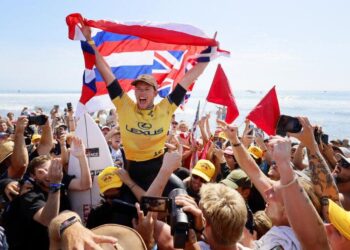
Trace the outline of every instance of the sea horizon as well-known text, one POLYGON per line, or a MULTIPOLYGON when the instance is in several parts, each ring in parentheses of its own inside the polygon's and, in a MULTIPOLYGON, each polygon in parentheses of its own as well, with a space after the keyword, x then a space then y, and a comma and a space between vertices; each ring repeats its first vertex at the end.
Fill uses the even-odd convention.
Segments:
MULTIPOLYGON (((276 89, 279 102, 281 114, 296 116, 308 116, 312 124, 316 124, 322 126, 325 132, 329 135, 330 139, 338 139, 350 138, 350 91, 343 91, 335 90, 331 91, 303 90, 280 90, 276 89)), ((0 113, 3 117, 10 111, 14 112, 17 117, 24 106, 32 110, 38 107, 42 108, 47 114, 54 105, 59 105, 62 111, 66 107, 66 103, 71 102, 75 108, 80 98, 80 91, 70 90, 44 90, 38 91, 34 90, 30 91, 17 91, 11 90, 7 92, 0 92, 0 113)), ((177 121, 184 120, 192 125, 198 102, 201 101, 201 115, 210 112, 212 117, 216 117, 217 104, 207 103, 203 112, 203 108, 208 91, 200 89, 195 89, 186 105, 184 110, 179 109, 175 112, 177 121)), ((240 113, 240 115, 234 123, 241 125, 248 114, 257 104, 263 98, 267 91, 255 90, 232 90, 240 113)), ((216 119, 212 119, 212 129, 214 129, 216 119)), ((156 103, 160 101, 160 98, 156 98, 156 103)))

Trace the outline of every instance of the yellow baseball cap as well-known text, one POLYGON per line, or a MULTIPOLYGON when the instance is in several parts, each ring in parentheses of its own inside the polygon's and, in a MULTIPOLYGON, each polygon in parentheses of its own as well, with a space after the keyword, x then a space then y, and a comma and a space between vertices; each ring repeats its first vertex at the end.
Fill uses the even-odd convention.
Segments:
POLYGON ((259 159, 263 157, 263 152, 259 147, 255 146, 253 146, 253 145, 249 147, 248 150, 248 151, 252 156, 253 157, 256 159, 259 159))
POLYGON ((202 178, 207 182, 209 182, 214 175, 215 173, 215 167, 212 162, 211 162, 208 160, 203 160, 203 159, 198 161, 193 169, 192 168, 191 174, 193 174, 202 178))
POLYGON ((36 133, 35 132, 32 136, 31 141, 33 144, 36 140, 40 140, 41 139, 41 135, 36 133))
POLYGON ((337 204, 330 199, 328 199, 329 203, 328 209, 329 219, 332 225, 345 237, 349 240, 350 240, 350 212, 345 210, 337 204))
POLYGON ((121 179, 120 178, 117 174, 116 171, 118 168, 113 166, 108 166, 110 167, 106 167, 98 176, 98 184, 100 191, 101 195, 102 194, 107 190, 114 188, 120 188, 122 185, 123 184, 121 179))
POLYGON ((227 140, 227 138, 224 132, 220 132, 218 135, 218 137, 223 139, 226 140, 227 140))

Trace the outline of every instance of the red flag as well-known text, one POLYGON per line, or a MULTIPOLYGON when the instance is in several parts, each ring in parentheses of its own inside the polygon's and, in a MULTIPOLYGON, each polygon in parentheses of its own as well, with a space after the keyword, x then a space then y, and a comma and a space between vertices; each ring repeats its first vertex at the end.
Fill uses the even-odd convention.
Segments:
POLYGON ((239 113, 229 82, 220 64, 219 64, 216 71, 212 84, 207 97, 207 101, 210 102, 227 106, 227 113, 225 121, 228 123, 231 123, 238 117, 239 113))
POLYGON ((253 122, 260 128, 264 131, 269 135, 275 135, 276 131, 276 127, 278 120, 280 116, 280 112, 279 105, 275 88, 275 86, 273 86, 273 87, 265 96, 255 107, 248 115, 247 118, 248 119, 253 122))

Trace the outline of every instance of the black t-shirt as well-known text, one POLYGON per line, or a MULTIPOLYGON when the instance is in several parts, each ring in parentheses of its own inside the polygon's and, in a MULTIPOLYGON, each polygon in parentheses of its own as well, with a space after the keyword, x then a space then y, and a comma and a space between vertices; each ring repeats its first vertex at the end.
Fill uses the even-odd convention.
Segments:
MULTIPOLYGON (((9 205, 3 215, 3 221, 6 235, 10 249, 34 249, 38 250, 45 249, 49 249, 49 240, 47 228, 33 219, 36 212, 40 209, 45 206, 48 195, 48 193, 44 192, 38 185, 34 185, 33 189, 13 200, 9 205)), ((65 175, 62 181, 64 185, 61 190, 60 203, 60 211, 71 209, 67 195, 67 189, 71 180, 75 177, 66 175, 65 175)))

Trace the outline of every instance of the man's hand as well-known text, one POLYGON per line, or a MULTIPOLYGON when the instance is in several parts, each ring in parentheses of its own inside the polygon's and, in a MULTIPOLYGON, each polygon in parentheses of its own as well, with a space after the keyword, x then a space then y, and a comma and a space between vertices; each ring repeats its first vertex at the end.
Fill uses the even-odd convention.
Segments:
POLYGON ((73 137, 72 138, 72 143, 70 153, 71 151, 72 155, 76 157, 76 158, 80 158, 85 156, 85 148, 84 144, 83 144, 81 139, 75 136, 73 137))
POLYGON ((162 168, 161 166, 161 170, 170 171, 168 172, 172 173, 180 167, 181 167, 182 153, 182 147, 180 143, 179 146, 179 151, 168 152, 164 154, 162 168))
POLYGON ((116 168, 115 173, 119 176, 123 183, 124 183, 128 186, 130 186, 134 184, 134 182, 131 178, 127 171, 124 169, 120 168, 116 168))
POLYGON ((28 125, 28 120, 27 116, 20 116, 17 121, 16 126, 15 132, 17 133, 24 134, 25 129, 28 125))
POLYGON ((176 195, 175 201, 177 205, 182 206, 183 211, 187 212, 192 214, 194 219, 194 229, 198 231, 204 229, 205 225, 205 219, 201 211, 193 198, 187 195, 181 194, 177 196, 176 195))
POLYGON ((61 183, 62 177, 63 179, 62 165, 60 159, 52 159, 51 162, 51 164, 49 168, 48 173, 49 182, 55 184, 61 183))
POLYGON ((314 137, 314 129, 312 125, 310 123, 307 117, 298 117, 298 119, 302 126, 302 130, 298 133, 288 133, 289 136, 292 136, 296 138, 300 141, 313 153, 314 153, 319 150, 318 147, 317 143, 314 137))
POLYGON ((73 249, 96 250, 104 250, 98 244, 106 243, 113 244, 117 243, 117 239, 109 236, 105 236, 97 235, 88 229, 84 227, 81 223, 75 223, 64 231, 62 236, 61 243, 62 249, 73 250, 73 249))
POLYGON ((151 212, 149 211, 145 217, 144 214, 142 210, 141 211, 140 206, 137 202, 135 205, 137 210, 138 218, 137 220, 133 219, 132 223, 134 228, 142 237, 147 246, 148 249, 152 249, 155 243, 154 234, 154 229, 157 219, 157 213, 155 212, 151 212))
POLYGON ((229 125, 224 121, 217 119, 217 122, 219 126, 223 128, 223 131, 228 139, 232 142, 234 143, 238 143, 239 142, 238 135, 238 127, 234 125, 229 125))
POLYGON ((7 197, 11 202, 15 196, 19 195, 20 187, 18 182, 17 181, 14 181, 10 182, 10 183, 6 185, 4 192, 7 197))
POLYGON ((272 159, 274 159, 278 167, 280 171, 279 172, 283 171, 283 169, 280 169, 283 166, 288 166, 290 161, 291 149, 291 143, 290 139, 279 136, 273 136, 269 141, 269 143, 270 151, 272 155, 272 159))

